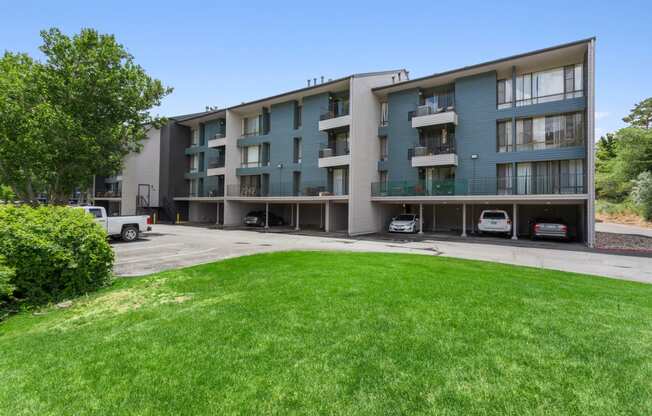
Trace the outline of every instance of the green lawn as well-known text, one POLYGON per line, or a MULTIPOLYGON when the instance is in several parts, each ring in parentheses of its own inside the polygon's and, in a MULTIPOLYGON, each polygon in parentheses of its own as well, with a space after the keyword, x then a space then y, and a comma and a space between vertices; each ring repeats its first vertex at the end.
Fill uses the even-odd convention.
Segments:
POLYGON ((14 316, 0 326, 0 413, 10 415, 149 414, 279 414, 397 414, 524 415, 529 414, 648 415, 652 408, 652 286, 609 279, 489 263, 416 255, 292 252, 251 256, 133 279, 123 279, 98 294, 77 300, 71 308, 14 316))

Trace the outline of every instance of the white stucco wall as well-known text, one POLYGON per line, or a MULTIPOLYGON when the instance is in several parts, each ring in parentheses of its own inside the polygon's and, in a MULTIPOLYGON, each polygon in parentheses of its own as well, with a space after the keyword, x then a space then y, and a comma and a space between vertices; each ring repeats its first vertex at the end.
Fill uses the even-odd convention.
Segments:
MULTIPOLYGON (((138 191, 138 184, 145 184, 150 185, 150 199, 149 203, 151 207, 158 207, 159 203, 159 182, 160 160, 160 129, 150 129, 147 133, 147 138, 142 142, 143 146, 139 153, 131 153, 125 159, 122 174, 122 192, 121 215, 135 215, 136 211, 138 191)), ((142 193, 146 192, 143 186, 142 193)))

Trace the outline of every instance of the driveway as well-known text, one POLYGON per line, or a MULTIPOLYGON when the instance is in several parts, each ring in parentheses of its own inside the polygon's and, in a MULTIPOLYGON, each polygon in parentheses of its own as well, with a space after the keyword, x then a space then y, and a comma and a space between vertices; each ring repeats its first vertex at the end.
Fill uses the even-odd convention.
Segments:
POLYGON ((113 246, 116 253, 115 273, 124 276, 142 275, 164 270, 214 261, 227 258, 264 252, 292 250, 342 250, 376 252, 391 252, 446 256, 467 259, 473 259, 598 275, 627 280, 652 283, 652 258, 609 254, 594 252, 577 245, 556 243, 534 244, 527 242, 511 243, 507 240, 495 242, 476 238, 465 241, 451 239, 389 237, 385 235, 356 238, 339 237, 320 233, 309 235, 293 233, 267 233, 250 230, 222 230, 198 227, 159 224, 154 226, 154 231, 141 240, 131 243, 115 242, 113 246))
POLYGON ((652 228, 641 227, 632 225, 619 224, 611 223, 604 223, 596 222, 596 231, 600 232, 621 234, 632 235, 637 235, 652 238, 652 228))

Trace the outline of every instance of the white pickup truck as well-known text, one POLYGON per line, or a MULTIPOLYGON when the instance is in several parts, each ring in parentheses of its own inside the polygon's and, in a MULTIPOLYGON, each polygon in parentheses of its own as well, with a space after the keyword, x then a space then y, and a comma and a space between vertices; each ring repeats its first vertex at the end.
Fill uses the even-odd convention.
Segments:
POLYGON ((104 207, 96 206, 84 206, 80 208, 93 215, 98 223, 107 230, 107 234, 112 237, 118 237, 127 242, 135 241, 142 232, 151 231, 151 219, 149 215, 131 216, 124 216, 108 217, 104 207))

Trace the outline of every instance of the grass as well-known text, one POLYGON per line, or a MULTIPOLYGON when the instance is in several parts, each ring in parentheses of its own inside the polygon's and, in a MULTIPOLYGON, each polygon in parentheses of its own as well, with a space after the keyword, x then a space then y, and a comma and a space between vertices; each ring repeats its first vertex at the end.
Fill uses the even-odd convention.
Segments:
POLYGON ((172 415, 225 414, 353 414, 524 415, 531 414, 636 415, 649 414, 652 402, 652 286, 553 271, 428 256, 322 252, 289 252, 250 256, 128 280, 117 280, 111 288, 75 301, 70 309, 45 309, 38 314, 18 314, 0 325, 0 413, 9 415, 112 414, 172 415))

